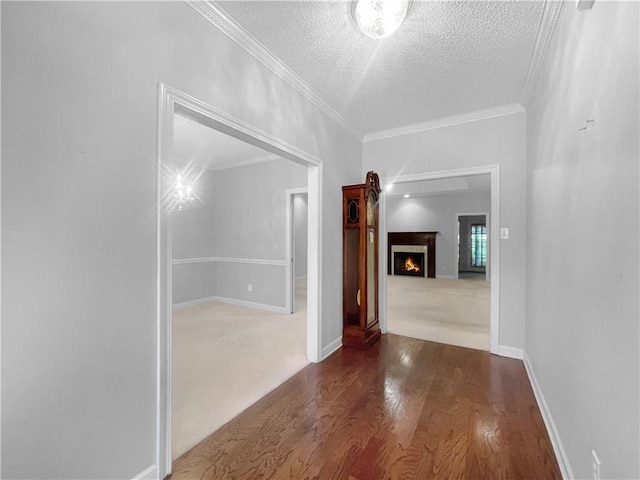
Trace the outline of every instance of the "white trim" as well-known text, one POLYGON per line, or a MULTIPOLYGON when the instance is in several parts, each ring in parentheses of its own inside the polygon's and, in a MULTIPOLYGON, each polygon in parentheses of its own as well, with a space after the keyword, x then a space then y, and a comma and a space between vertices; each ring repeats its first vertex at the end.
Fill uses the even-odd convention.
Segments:
MULTIPOLYGON (((158 477, 162 479, 171 473, 171 391, 172 348, 171 344, 172 298, 171 278, 173 266, 171 244, 171 224, 172 220, 170 199, 166 193, 170 191, 173 178, 173 123, 175 112, 202 124, 304 166, 308 168, 309 230, 307 333, 307 356, 310 361, 318 362, 320 358, 322 319, 321 285, 322 237, 322 161, 292 145, 243 121, 229 115, 165 84, 159 83, 158 92, 157 230, 157 389, 156 407, 157 411, 156 449, 158 477)), ((262 304, 251 304, 258 308, 262 304)))
POLYGON ((206 297, 185 302, 178 303, 173 305, 173 311, 174 311, 195 306, 216 301, 217 297, 213 296, 209 296, 211 297, 206 297))
POLYGON ((323 249, 322 232, 323 176, 323 164, 319 164, 317 167, 308 169, 308 218, 307 269, 307 359, 311 362, 321 362, 322 335, 322 305, 321 301, 323 297, 322 280, 322 255, 323 249))
POLYGON ((524 365, 535 397, 553 447, 563 479, 567 480, 574 478, 570 463, 565 451, 557 428, 554 421, 551 413, 536 377, 528 356, 525 350, 523 357, 524 365))
POLYGON ((132 480, 157 480, 158 478, 157 465, 153 464, 135 476, 132 480))
POLYGON ((361 141, 363 136, 356 128, 328 104, 299 76, 241 26, 237 23, 213 2, 207 0, 201 1, 185 0, 191 7, 221 31, 229 38, 255 58, 274 74, 285 82, 301 95, 312 103, 355 138, 361 141))
POLYGON ((304 166, 316 166, 322 164, 320 159, 269 133, 259 129, 244 121, 230 115, 168 85, 163 85, 166 95, 170 97, 177 113, 202 124, 269 152, 304 166))
POLYGON ((524 355, 524 351, 522 349, 503 345, 499 345, 498 352, 499 356, 522 360, 524 355))
POLYGON ((336 351, 342 347, 342 336, 340 336, 330 343, 325 347, 322 350, 322 357, 321 355, 322 360, 326 359, 328 357, 336 351))
MULTIPOLYGON (((499 355, 500 316, 500 243, 499 239, 500 221, 500 165, 487 165, 486 166, 472 167, 443 171, 429 172, 419 174, 403 175, 382 180, 382 184, 392 183, 396 184, 401 183, 484 174, 491 174, 491 200, 490 237, 491 241, 490 250, 491 273, 490 330, 490 352, 499 355)), ((386 236, 386 211, 383 207, 379 212, 380 218, 381 233, 386 236)), ((380 295, 386 299, 387 293, 387 285, 386 278, 380 278, 380 295)), ((387 265, 387 248, 379 250, 380 260, 386 271, 387 265)), ((387 329, 385 311, 384 326, 381 322, 381 328, 387 329)), ((386 195, 383 194, 381 204, 384 205, 386 195)))
POLYGON ((213 296, 214 297, 209 297, 210 301, 218 302, 233 305, 257 309, 285 315, 289 313, 285 307, 281 307, 272 305, 258 303, 245 300, 235 299, 227 297, 213 296))
POLYGON ((526 109, 532 96, 534 89, 542 67, 564 2, 561 0, 546 0, 543 9, 537 31, 535 42, 530 61, 520 103, 526 109))
POLYGON ((286 268, 286 288, 285 303, 288 313, 294 313, 295 307, 295 287, 294 248, 295 248, 293 222, 294 221, 293 210, 293 197, 297 194, 308 194, 308 188, 305 187, 285 189, 285 204, 286 208, 285 212, 286 236, 286 258, 285 262, 286 268))
POLYGON ((440 274, 436 273, 436 279, 458 279, 458 277, 451 275, 440 274))
POLYGON ((158 94, 158 128, 157 199, 157 303, 157 387, 156 464, 158 468, 158 477, 162 479, 171 473, 171 393, 172 363, 171 357, 172 345, 171 325, 172 319, 172 223, 171 206, 165 198, 165 192, 170 191, 171 184, 166 178, 171 176, 173 143, 174 111, 175 100, 170 91, 164 84, 159 83, 158 94))
MULTIPOLYGON (((2 262, 0 253, 0 309, 0 313, 2 311, 1 304, 2 306, 1 291, 2 293, 1 282, 2 282, 1 277, 2 268, 1 267, 2 262)), ((3 478, 2 473, 2 449, 1 434, 0 436, 0 479, 3 478)), ((2 170, 1 166, 2 162, 1 143, 0 141, 0 185, 2 184, 1 179, 1 174, 2 170)), ((1 400, 2 396, 2 389, 0 385, 0 420, 2 417, 2 404, 1 400)), ((2 243, 1 227, 0 229, 0 251, 1 253, 2 251, 1 245, 2 243)), ((0 338, 2 338, 1 331, 2 329, 1 324, 2 326, 1 313, 0 315, 0 338)), ((1 219, 1 215, 2 209, 0 200, 0 225, 2 224, 1 219)), ((0 79, 2 78, 1 71, 1 52, 0 55, 0 79)), ((1 12, 2 8, 0 8, 0 25, 2 25, 1 18, 1 12)), ((1 123, 1 114, 0 117, 0 132, 2 132, 1 123)), ((0 112, 2 111, 1 106, 1 93, 0 96, 0 112)), ((1 46, 1 34, 0 37, 0 52, 2 51, 1 46)), ((1 341, 0 344, 0 358, 2 358, 1 351, 1 341)), ((0 373, 2 370, 1 365, 2 361, 0 360, 0 373)), ((0 193, 0 199, 3 197, 0 193)), ((1 426, 1 420, 0 423, 1 426)))
POLYGON ((519 103, 513 103, 491 108, 473 111, 458 115, 451 116, 403 126, 398 128, 375 132, 364 135, 363 143, 385 139, 450 126, 507 115, 524 112, 524 108, 519 103))
POLYGON ((214 262, 227 263, 236 263, 260 265, 281 266, 287 266, 287 261, 285 260, 252 259, 248 258, 218 257, 202 257, 198 258, 173 259, 173 265, 214 262))
POLYGON ((381 333, 385 335, 388 331, 387 316, 387 288, 388 266, 387 259, 388 239, 386 223, 386 203, 387 195, 384 189, 380 196, 378 213, 379 217, 378 232, 378 246, 379 250, 378 255, 378 294, 379 320, 381 333))

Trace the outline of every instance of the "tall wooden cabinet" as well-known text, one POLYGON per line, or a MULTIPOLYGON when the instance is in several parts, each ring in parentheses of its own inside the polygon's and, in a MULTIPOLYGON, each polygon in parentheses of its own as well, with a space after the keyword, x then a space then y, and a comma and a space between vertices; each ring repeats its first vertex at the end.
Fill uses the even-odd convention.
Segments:
POLYGON ((372 345, 380 336, 378 309, 378 201, 381 190, 378 175, 373 172, 367 172, 365 184, 343 186, 343 346, 365 349, 372 345))

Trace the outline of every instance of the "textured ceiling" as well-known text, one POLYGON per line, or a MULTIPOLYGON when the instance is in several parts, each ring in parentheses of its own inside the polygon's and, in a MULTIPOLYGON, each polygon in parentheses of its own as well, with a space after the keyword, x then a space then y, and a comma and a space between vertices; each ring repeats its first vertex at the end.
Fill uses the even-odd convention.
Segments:
POLYGON ((397 32, 387 39, 375 40, 365 36, 358 30, 351 13, 351 1, 245 1, 215 2, 225 13, 299 76, 330 106, 363 134, 377 132, 479 110, 520 102, 543 8, 542 1, 424 1, 414 0, 404 23, 397 32))

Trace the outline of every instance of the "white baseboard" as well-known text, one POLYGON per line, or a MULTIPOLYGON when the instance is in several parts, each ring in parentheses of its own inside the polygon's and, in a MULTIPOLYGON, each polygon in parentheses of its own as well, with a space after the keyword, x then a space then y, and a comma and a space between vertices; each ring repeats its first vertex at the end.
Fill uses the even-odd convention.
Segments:
POLYGON ((242 300, 224 297, 212 296, 176 304, 173 305, 173 310, 177 310, 211 302, 217 302, 258 309, 281 314, 290 314, 285 307, 281 307, 242 300))
POLYGON ((555 453, 563 479, 568 480, 574 478, 568 458, 564 450, 560 436, 543 394, 538 383, 532 366, 525 351, 524 354, 524 365, 527 373, 537 402, 555 453))
POLYGON ((132 480, 157 480, 158 478, 158 473, 157 468, 155 464, 153 464, 135 476, 132 480))
POLYGON ((224 297, 215 296, 210 298, 214 301, 239 306, 258 309, 280 314, 290 314, 286 307, 282 307, 258 303, 249 301, 230 298, 224 297))
POLYGON ((326 347, 322 348, 321 355, 321 361, 325 359, 340 348, 342 345, 342 337, 340 336, 329 344, 326 347))
POLYGON ((498 350, 498 355, 505 357, 517 359, 522 360, 524 357, 524 351, 521 349, 507 346, 499 345, 498 350))
POLYGON ((436 274, 436 279, 456 279, 459 277, 452 275, 436 274))
POLYGON ((180 303, 176 304, 173 305, 173 310, 177 310, 194 306, 215 301, 217 297, 216 297, 210 296, 212 297, 207 297, 190 301, 180 303))

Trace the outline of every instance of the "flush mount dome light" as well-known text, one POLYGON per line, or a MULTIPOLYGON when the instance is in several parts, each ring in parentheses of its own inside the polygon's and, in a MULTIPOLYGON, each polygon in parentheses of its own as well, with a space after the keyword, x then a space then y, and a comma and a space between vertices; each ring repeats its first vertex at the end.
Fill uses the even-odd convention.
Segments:
POLYGON ((363 33, 372 38, 378 39, 387 37, 396 31, 405 19, 409 6, 409 0, 356 0, 353 12, 356 21, 363 33))

